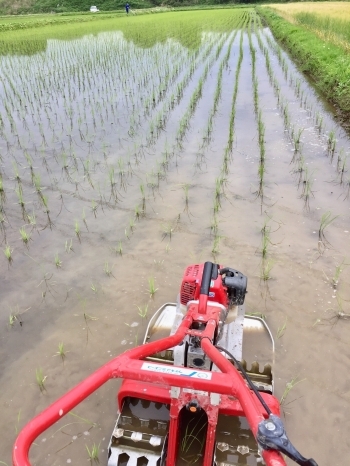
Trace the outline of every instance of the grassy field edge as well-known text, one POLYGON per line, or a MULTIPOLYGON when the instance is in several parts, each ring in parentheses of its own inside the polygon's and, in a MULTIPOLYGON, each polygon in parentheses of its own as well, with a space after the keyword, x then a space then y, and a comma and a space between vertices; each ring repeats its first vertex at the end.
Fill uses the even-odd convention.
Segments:
POLYGON ((300 69, 308 74, 313 80, 318 89, 324 94, 326 98, 336 106, 339 112, 339 116, 344 123, 348 122, 350 115, 350 57, 343 49, 328 42, 322 40, 314 34, 300 26, 289 23, 270 8, 266 7, 258 7, 257 10, 260 15, 266 22, 274 36, 289 52, 293 58, 298 64, 300 69))

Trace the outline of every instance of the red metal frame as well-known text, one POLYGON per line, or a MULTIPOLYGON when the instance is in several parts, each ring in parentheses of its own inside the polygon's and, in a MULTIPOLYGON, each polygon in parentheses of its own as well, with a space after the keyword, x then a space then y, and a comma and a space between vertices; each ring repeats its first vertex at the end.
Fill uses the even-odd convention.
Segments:
MULTIPOLYGON (((220 309, 202 299, 199 306, 195 304, 190 305, 187 313, 175 334, 166 338, 131 349, 104 365, 51 405, 27 424, 17 437, 13 450, 13 466, 31 466, 28 456, 31 445, 38 436, 81 402, 111 378, 120 378, 154 384, 156 390, 165 386, 185 388, 223 395, 223 403, 227 405, 227 396, 232 396, 238 400, 234 409, 243 413, 247 420, 254 436, 256 437, 258 425, 264 418, 262 407, 256 396, 247 386, 243 378, 234 366, 216 349, 212 343, 219 319, 220 309), (196 378, 182 375, 185 368, 164 364, 157 364, 157 371, 153 371, 150 363, 151 370, 144 370, 145 358, 175 346, 182 342, 186 335, 192 335, 200 336, 202 349, 222 372, 193 371, 207 376, 207 378, 196 378), (193 322, 199 322, 207 324, 205 330, 201 332, 191 329, 193 322), (206 313, 203 313, 203 305, 206 305, 206 313)), ((208 428, 206 450, 203 461, 203 466, 211 466, 215 439, 215 429, 214 420, 219 408, 218 406, 207 406, 208 428)), ((176 455, 176 448, 178 432, 176 428, 176 423, 171 422, 169 436, 171 440, 168 451, 167 466, 174 466, 176 455)), ((277 451, 269 451, 263 450, 262 454, 267 466, 286 466, 284 459, 277 451)), ((170 416, 179 412, 179 406, 172 400, 170 416)))

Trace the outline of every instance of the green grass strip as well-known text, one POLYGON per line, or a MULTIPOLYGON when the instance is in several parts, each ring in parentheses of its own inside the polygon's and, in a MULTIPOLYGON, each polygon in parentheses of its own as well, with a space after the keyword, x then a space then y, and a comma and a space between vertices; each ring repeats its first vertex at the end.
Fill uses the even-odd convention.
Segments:
POLYGON ((259 7, 257 12, 264 18, 271 30, 274 36, 290 53, 293 58, 298 64, 300 69, 310 75, 318 88, 326 97, 330 101, 335 104, 342 114, 344 120, 349 118, 350 114, 350 56, 341 48, 321 39, 311 32, 302 27, 290 23, 281 17, 269 8, 263 8, 259 7))

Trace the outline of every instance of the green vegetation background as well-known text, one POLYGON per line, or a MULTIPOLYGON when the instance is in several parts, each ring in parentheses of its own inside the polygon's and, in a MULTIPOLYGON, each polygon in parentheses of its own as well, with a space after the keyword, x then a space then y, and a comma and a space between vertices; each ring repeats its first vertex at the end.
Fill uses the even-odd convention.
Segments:
MULTIPOLYGON (((35 13, 33 14, 46 13, 89 12, 90 5, 96 5, 101 12, 123 9, 127 0, 0 0, 0 15, 13 14, 22 14, 35 13)), ((161 5, 174 6, 216 5, 220 4, 239 3, 250 3, 250 0, 160 0, 132 0, 128 2, 134 9, 156 7, 161 5)))
POLYGON ((327 99, 335 105, 345 125, 349 127, 350 111, 350 56, 343 48, 325 40, 320 39, 315 33, 300 25, 292 24, 282 18, 273 9, 260 7, 258 10, 259 14, 264 18, 271 30, 274 36, 284 48, 288 50, 300 69, 306 73, 327 99))

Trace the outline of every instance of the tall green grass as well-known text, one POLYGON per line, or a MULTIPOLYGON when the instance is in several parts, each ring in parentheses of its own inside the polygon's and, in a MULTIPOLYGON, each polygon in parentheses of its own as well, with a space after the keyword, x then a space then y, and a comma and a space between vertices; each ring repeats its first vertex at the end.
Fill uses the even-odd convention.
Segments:
POLYGON ((322 32, 326 39, 331 40, 335 37, 343 41, 348 41, 350 46, 350 21, 336 18, 328 16, 319 15, 314 13, 306 12, 295 13, 294 17, 299 25, 305 26, 316 32, 322 32))
POLYGON ((349 118, 350 112, 350 56, 345 53, 344 49, 328 41, 324 40, 304 26, 291 24, 269 8, 258 8, 259 12, 267 22, 274 36, 279 41, 288 49, 292 56, 299 64, 301 69, 309 74, 313 79, 317 87, 323 92, 327 99, 333 102, 343 114, 344 120, 349 118))

